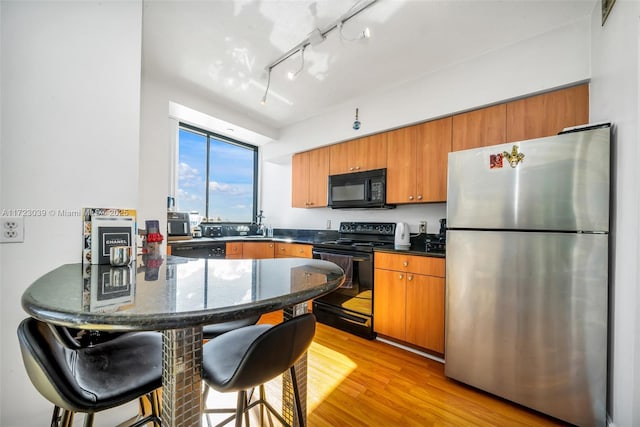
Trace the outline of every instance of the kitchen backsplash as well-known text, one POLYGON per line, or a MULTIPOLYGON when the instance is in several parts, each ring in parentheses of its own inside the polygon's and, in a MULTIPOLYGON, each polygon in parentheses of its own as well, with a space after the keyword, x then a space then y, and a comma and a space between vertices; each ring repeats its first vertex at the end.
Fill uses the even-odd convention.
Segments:
POLYGON ((329 208, 307 209, 296 209, 292 208, 282 209, 274 213, 269 211, 267 206, 263 205, 264 213, 266 218, 264 223, 276 228, 305 229, 322 229, 337 230, 341 221, 364 222, 407 222, 411 233, 418 233, 420 221, 427 221, 427 233, 438 233, 440 229, 440 219, 446 217, 446 203, 436 203, 434 204, 408 205, 399 205, 394 209, 346 209, 334 210, 329 208))

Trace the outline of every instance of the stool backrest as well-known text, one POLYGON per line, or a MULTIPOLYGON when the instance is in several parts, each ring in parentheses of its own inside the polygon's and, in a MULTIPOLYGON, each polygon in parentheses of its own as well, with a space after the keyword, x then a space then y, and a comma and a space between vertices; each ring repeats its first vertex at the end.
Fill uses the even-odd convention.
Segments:
POLYGON ((263 383, 281 374, 291 367, 306 351, 312 342, 315 333, 316 319, 312 313, 307 313, 276 325, 269 329, 254 340, 243 357, 233 382, 237 388, 247 389, 263 383))
POLYGON ((31 381, 36 388, 44 397, 55 405, 73 411, 82 411, 86 406, 86 402, 94 401, 96 397, 79 387, 72 371, 76 351, 59 341, 51 327, 47 324, 32 318, 27 318, 20 323, 17 332, 24 365, 31 381))

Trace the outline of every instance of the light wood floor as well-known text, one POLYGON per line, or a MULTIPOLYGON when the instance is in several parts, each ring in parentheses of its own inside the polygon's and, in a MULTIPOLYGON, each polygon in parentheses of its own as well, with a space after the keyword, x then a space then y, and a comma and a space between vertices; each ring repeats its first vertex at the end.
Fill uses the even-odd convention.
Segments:
MULTIPOLYGON (((315 339, 308 352, 308 425, 312 427, 321 426, 534 426, 563 426, 558 421, 446 378, 443 364, 382 342, 366 340, 318 323, 315 339)), ((282 318, 280 313, 265 315, 261 321, 276 323, 282 318)))

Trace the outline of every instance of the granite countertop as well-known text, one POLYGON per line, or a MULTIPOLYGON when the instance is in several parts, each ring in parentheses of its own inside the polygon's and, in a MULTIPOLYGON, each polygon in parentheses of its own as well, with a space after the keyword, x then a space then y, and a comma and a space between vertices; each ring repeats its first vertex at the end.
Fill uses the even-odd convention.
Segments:
MULTIPOLYGON (((168 244, 174 246, 205 246, 212 243, 229 242, 277 242, 290 243, 311 244, 334 240, 339 237, 339 232, 331 230, 276 230, 273 237, 265 237, 257 235, 249 236, 230 236, 210 238, 206 237, 169 241, 168 244)), ((445 253, 441 252, 426 252, 424 242, 420 242, 419 239, 412 238, 412 243, 409 249, 385 248, 373 248, 377 252, 404 253, 413 255, 445 258, 445 253)))
POLYGON ((332 291, 342 284, 345 274, 338 266, 326 261, 302 258, 288 258, 255 260, 196 259, 171 256, 165 258, 140 256, 130 266, 122 267, 99 265, 65 264, 51 271, 35 281, 22 295, 22 306, 28 314, 43 321, 70 327, 103 330, 147 330, 174 329, 227 321, 273 311, 307 301, 332 291))
POLYGON ((334 240, 338 239, 339 235, 338 231, 330 230, 314 230, 292 229, 274 229, 274 237, 267 237, 260 235, 244 235, 213 237, 202 237, 189 239, 168 241, 168 245, 198 245, 217 242, 229 242, 238 241, 242 242, 249 241, 256 241, 311 244, 334 240))

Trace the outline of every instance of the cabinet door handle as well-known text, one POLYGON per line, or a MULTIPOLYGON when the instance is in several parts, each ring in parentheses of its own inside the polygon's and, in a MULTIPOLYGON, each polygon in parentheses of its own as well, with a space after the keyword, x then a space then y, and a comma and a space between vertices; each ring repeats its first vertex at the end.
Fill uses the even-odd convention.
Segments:
POLYGON ((399 280, 403 280, 404 279, 404 275, 403 274, 399 274, 399 280))
POLYGON ((422 194, 421 196, 420 194, 418 197, 418 200, 422 200, 423 198, 422 194))
POLYGON ((356 166, 355 168, 356 170, 360 170, 360 166, 356 166))
POLYGON ((410 195, 409 198, 409 200, 414 200, 414 196, 410 195))
POLYGON ((408 281, 412 281, 413 279, 413 275, 408 275, 407 278, 408 281))
POLYGON ((352 171, 354 170, 354 167, 350 167, 349 170, 352 171))
POLYGON ((408 261, 404 261, 403 264, 404 267, 407 267, 408 265, 408 261))

